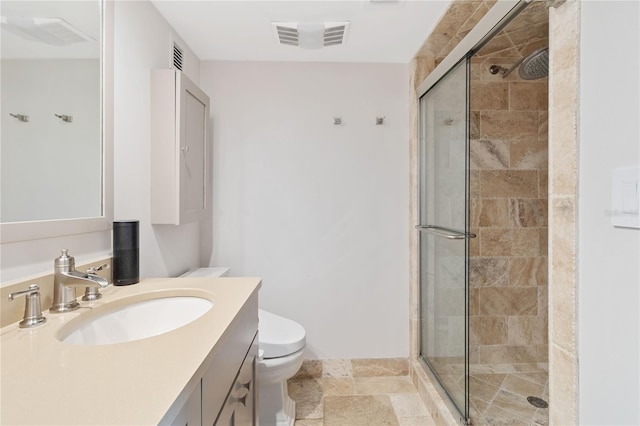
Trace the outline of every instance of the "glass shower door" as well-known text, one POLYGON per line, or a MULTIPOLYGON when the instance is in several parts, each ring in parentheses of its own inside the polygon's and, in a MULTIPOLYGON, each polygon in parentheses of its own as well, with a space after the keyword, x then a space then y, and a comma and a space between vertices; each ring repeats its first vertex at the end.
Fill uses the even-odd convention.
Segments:
POLYGON ((437 378, 464 419, 468 419, 468 245, 468 188, 468 115, 467 61, 463 60, 420 99, 420 129, 419 162, 420 175, 419 212, 420 224, 416 227, 419 231, 421 329, 420 356, 437 378))

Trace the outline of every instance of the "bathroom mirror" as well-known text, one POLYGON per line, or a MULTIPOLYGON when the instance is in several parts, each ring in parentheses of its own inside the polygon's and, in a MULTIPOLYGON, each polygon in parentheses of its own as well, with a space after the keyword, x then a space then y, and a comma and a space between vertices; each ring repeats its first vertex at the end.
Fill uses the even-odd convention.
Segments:
POLYGON ((110 229, 112 219, 111 161, 112 139, 112 3, 97 0, 75 1, 4 1, 0 3, 2 29, 0 52, 1 79, 0 88, 2 95, 0 153, 1 168, 0 215, 2 243, 37 239, 110 229))

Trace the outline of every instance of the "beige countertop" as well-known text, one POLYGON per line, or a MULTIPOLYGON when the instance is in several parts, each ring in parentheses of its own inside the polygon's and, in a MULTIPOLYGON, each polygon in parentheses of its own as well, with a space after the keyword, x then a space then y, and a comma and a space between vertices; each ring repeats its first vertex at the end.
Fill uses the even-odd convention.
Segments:
POLYGON ((260 278, 180 278, 147 279, 136 285, 118 287, 110 286, 103 290, 103 298, 93 302, 81 302, 81 309, 65 314, 50 314, 46 310, 47 323, 33 329, 19 329, 16 322, 0 330, 1 375, 0 388, 0 424, 5 425, 27 424, 38 425, 139 425, 158 424, 174 402, 183 398, 194 388, 206 366, 224 343, 225 334, 246 302, 257 292, 260 286, 260 278), (165 297, 191 294, 210 299, 214 304, 210 310, 198 319, 176 330, 141 340, 117 344, 94 346, 78 346, 62 343, 56 337, 61 327, 91 309, 113 302, 115 306, 124 304, 126 299, 143 297, 147 293, 165 297))

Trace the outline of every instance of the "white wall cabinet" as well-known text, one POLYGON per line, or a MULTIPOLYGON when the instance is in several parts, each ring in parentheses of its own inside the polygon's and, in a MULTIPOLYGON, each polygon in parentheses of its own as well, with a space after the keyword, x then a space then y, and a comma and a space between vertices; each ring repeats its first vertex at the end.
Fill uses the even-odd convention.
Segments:
POLYGON ((210 173, 208 124, 209 118, 209 97, 182 72, 172 69, 152 70, 151 85, 151 224, 181 224, 203 220, 206 214, 209 201, 209 183, 210 173))

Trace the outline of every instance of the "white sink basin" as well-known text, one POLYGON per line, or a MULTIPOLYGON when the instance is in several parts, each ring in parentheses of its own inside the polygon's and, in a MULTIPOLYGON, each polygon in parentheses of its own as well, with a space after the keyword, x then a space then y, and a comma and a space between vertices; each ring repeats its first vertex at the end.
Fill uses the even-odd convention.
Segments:
MULTIPOLYGON (((107 310, 103 313, 93 312, 87 317, 81 316, 64 327, 58 334, 58 339, 64 343, 75 345, 103 345, 135 341, 159 335, 179 328, 188 324, 203 315, 213 307, 213 301, 201 297, 189 296, 168 297, 154 298, 121 305, 114 309, 107 310)), ((108 309, 108 305, 102 308, 108 309)))

